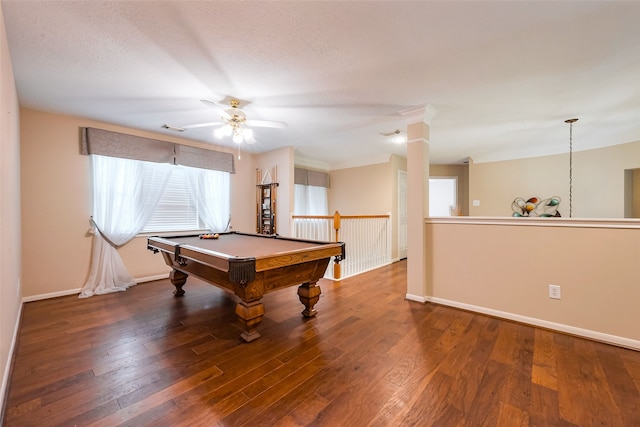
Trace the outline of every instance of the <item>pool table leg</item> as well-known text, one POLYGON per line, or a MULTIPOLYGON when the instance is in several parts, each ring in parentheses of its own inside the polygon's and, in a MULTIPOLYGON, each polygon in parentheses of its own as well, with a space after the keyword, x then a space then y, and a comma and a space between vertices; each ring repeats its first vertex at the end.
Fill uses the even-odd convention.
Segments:
POLYGON ((175 287, 174 295, 178 297, 179 296, 183 296, 185 293, 183 286, 186 282, 188 276, 186 273, 173 269, 169 276, 171 282, 175 287))
POLYGON ((301 302, 305 306, 305 310, 301 313, 306 317, 312 317, 316 316, 317 312, 314 308, 315 304, 318 302, 321 292, 321 288, 317 284, 317 282, 308 282, 310 283, 305 283, 299 286, 298 291, 298 295, 301 302))
POLYGON ((236 306, 235 313, 242 324, 245 330, 242 332, 241 337, 245 342, 252 342, 261 336, 256 330, 258 326, 262 321, 265 313, 264 306, 258 299, 258 301, 246 302, 241 300, 236 306))

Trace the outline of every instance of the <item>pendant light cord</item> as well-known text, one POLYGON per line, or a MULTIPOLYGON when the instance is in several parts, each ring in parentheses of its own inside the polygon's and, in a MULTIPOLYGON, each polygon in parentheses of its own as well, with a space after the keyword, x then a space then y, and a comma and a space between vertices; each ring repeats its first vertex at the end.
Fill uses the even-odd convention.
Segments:
POLYGON ((572 143, 572 131, 573 123, 579 119, 575 118, 573 119, 568 119, 564 122, 569 124, 569 217, 572 218, 572 177, 573 173, 572 168, 572 162, 573 164, 572 157, 573 152, 572 143))

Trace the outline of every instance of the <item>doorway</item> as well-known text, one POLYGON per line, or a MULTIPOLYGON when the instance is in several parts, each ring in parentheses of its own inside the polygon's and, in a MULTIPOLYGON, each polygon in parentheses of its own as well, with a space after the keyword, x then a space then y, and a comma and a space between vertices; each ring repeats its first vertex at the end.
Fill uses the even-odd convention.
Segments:
POLYGON ((459 209, 457 201, 457 177, 429 177, 429 216, 457 216, 459 213, 459 209))

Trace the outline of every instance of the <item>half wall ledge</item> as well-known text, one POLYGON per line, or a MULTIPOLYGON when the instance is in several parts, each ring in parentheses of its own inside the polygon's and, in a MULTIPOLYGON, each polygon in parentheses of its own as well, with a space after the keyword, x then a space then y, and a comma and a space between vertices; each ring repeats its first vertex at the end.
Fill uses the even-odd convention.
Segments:
POLYGON ((544 218, 540 217, 492 217, 453 216, 449 217, 429 217, 425 218, 425 223, 432 224, 492 225, 517 226, 567 227, 590 228, 623 229, 640 229, 640 219, 636 219, 578 218, 548 217, 544 218))

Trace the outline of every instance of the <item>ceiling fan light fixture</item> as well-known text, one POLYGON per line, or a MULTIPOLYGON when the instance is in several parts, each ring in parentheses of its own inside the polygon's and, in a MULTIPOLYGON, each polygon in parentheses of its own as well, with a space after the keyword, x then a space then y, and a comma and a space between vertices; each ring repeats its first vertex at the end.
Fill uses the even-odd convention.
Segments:
POLYGON ((396 143, 397 144, 401 144, 406 142, 406 138, 402 135, 398 135, 392 138, 392 142, 396 143))
POLYGON ((398 129, 379 133, 383 136, 387 137, 391 137, 390 141, 397 144, 401 144, 406 142, 406 136, 402 134, 402 132, 398 129))
MULTIPOLYGON (((202 99, 202 103, 217 110, 220 114, 221 122, 203 123, 185 126, 181 130, 211 126, 218 126, 213 132, 215 139, 222 139, 230 136, 234 143, 240 144, 244 142, 248 144, 256 143, 251 126, 263 127, 280 128, 288 127, 285 122, 262 120, 247 120, 246 114, 239 108, 240 101, 232 98, 229 102, 230 108, 225 108, 210 100, 202 99)), ((173 129, 177 130, 179 128, 163 126, 166 129, 173 129)))
POLYGON ((246 114, 241 110, 240 110, 236 107, 225 110, 229 117, 225 118, 224 116, 223 119, 231 121, 242 122, 246 121, 246 114))
POLYGON ((217 139, 221 139, 225 137, 226 136, 231 136, 233 132, 232 128, 231 126, 227 124, 214 130, 214 135, 217 139))
POLYGON ((402 132, 398 129, 388 131, 382 132, 379 134, 386 137, 388 137, 400 134, 402 132))

